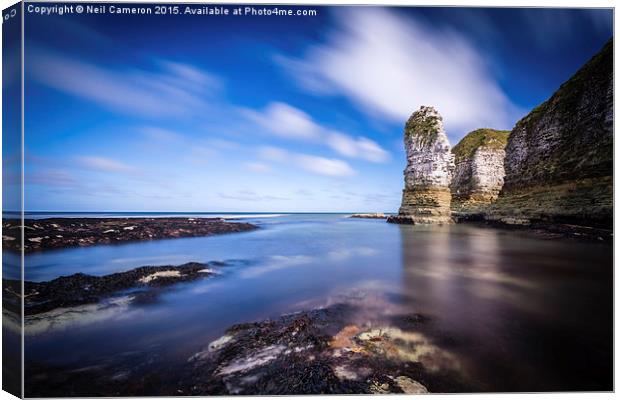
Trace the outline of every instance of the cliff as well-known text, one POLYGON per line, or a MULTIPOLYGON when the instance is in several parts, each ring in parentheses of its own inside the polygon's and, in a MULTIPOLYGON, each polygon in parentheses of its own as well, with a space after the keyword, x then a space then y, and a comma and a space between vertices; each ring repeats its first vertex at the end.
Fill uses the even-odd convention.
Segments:
POLYGON ((455 170, 450 186, 452 197, 452 210, 457 213, 468 214, 481 214, 498 196, 504 181, 504 165, 505 149, 510 131, 503 131, 491 129, 478 129, 469 133, 452 149, 455 159, 455 170))
POLYGON ((613 43, 611 39, 602 49, 566 82, 547 100, 518 122, 510 134, 506 149, 504 186, 495 204, 490 211, 488 218, 505 222, 527 223, 537 221, 605 227, 611 227, 613 214, 613 43))
POLYGON ((423 106, 410 117, 406 124, 404 132, 404 141, 407 158, 407 165, 404 171, 405 186, 398 215, 388 218, 388 222, 433 224, 434 223, 451 223, 450 206, 451 199, 449 185, 454 167, 454 158, 450 150, 450 145, 444 130, 442 118, 434 108, 423 106))

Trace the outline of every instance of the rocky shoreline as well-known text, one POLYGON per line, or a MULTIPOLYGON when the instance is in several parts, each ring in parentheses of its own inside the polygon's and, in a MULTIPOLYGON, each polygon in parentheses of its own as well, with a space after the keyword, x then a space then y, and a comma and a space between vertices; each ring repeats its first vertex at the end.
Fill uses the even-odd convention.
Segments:
POLYGON ((387 219, 388 217, 389 216, 383 213, 359 213, 357 214, 352 214, 349 218, 370 219, 387 219))
MULTIPOLYGON (((68 276, 64 276, 45 282, 24 281, 24 314, 28 316, 42 313, 59 308, 72 307, 88 304, 97 303, 104 299, 124 290, 135 289, 143 289, 141 295, 149 295, 148 289, 164 287, 179 283, 210 277, 218 273, 217 269, 229 264, 222 262, 199 263, 192 262, 177 266, 145 266, 122 272, 101 276, 95 276, 79 273, 68 276)), ((5 306, 10 311, 19 312, 21 299, 21 282, 17 280, 3 280, 3 286, 5 306)))
POLYGON ((463 223, 509 231, 519 231, 538 238, 545 239, 576 240, 582 242, 596 242, 613 243, 613 229, 602 227, 579 225, 567 223, 540 221, 541 220, 512 219, 498 220, 488 219, 486 215, 481 213, 453 213, 452 217, 456 223, 463 223))
MULTIPOLYGON (((103 244, 113 244, 129 242, 173 238, 208 236, 219 234, 242 232, 258 229, 256 225, 240 222, 229 222, 220 218, 50 218, 46 219, 24 219, 24 249, 26 253, 52 249, 103 244)), ((2 224, 3 232, 2 244, 4 248, 14 251, 21 251, 20 241, 21 227, 20 221, 16 219, 5 219, 2 224)))

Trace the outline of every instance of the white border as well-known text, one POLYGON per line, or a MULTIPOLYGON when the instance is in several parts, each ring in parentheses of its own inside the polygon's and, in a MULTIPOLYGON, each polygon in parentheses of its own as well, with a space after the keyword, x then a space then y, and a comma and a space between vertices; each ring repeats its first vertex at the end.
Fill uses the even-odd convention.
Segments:
MULTIPOLYGON (((193 1, 171 0, 166 1, 156 0, 151 3, 194 3, 217 4, 225 3, 232 4, 270 4, 337 5, 376 5, 415 6, 498 7, 557 7, 562 8, 585 7, 592 8, 597 7, 614 8, 614 33, 615 31, 616 12, 614 2, 609 0, 547 0, 543 1, 529 0, 505 0, 501 1, 485 0, 470 1, 464 0, 452 0, 446 1, 436 0, 414 1, 392 0, 337 0, 332 2, 311 0, 307 0, 299 2, 283 0, 255 0, 243 1, 237 0, 219 1, 193 1)), ((513 400, 522 399, 524 395, 528 398, 563 399, 571 400, 586 397, 590 399, 604 399, 616 397, 614 393, 583 393, 574 392, 570 393, 534 394, 525 395, 521 393, 509 394, 469 394, 447 395, 432 395, 438 399, 446 399, 458 396, 489 399, 513 400)), ((22 73, 22 150, 23 152, 24 107, 24 95, 23 91, 24 77, 22 73)), ((0 7, 4 10, 17 2, 10 0, 0 0, 0 7)), ((618 308, 618 301, 614 291, 614 344, 617 332, 615 324, 615 312, 618 308)), ((619 173, 618 163, 614 157, 614 186, 616 186, 619 173)), ((371 397, 383 400, 398 398, 397 395, 376 395, 371 397)), ((16 398, 5 392, 0 392, 0 400, 7 400, 16 398)), ((620 375, 614 361, 614 387, 620 375)), ((618 153, 620 146, 620 141, 614 139, 614 156, 618 153)), ((617 211, 616 202, 614 200, 614 232, 616 227, 617 211)), ((23 188, 23 163, 22 166, 22 212, 24 203, 23 188)), ((618 347, 614 345, 614 360, 618 358, 618 347)), ((618 76, 618 63, 615 61, 614 70, 614 75, 618 76)), ((283 397, 264 396, 265 399, 277 399, 283 397)), ((617 48, 614 47, 614 59, 617 60, 617 48)), ((617 274, 614 273, 614 289, 617 282, 617 274)), ((182 397, 165 397, 169 399, 187 399, 182 397)), ((616 101, 615 80, 614 82, 614 105, 616 101)), ((222 396, 216 398, 229 399, 234 397, 222 396)), ((22 36, 24 28, 23 13, 22 14, 22 36)), ((346 395, 339 398, 346 398, 359 397, 346 395)), ((304 396, 304 398, 319 398, 319 396, 304 396)), ((23 66, 23 39, 22 41, 22 68, 23 66)), ((95 0, 87 0, 81 2, 99 2, 95 0)), ((616 253, 616 244, 614 240, 614 256, 616 253)), ((616 120, 616 111, 614 106, 614 120, 616 120)), ((124 397, 124 399, 137 399, 139 398, 124 397)), ((0 64, 3 59, 0 51, 0 64)), ((0 29, 0 42, 2 39, 2 34, 0 29)), ((132 3, 132 1, 119 1, 123 2, 132 3)), ((0 203, 1 201, 1 187, 0 189, 0 203)), ((22 268, 22 280, 24 272, 22 268)), ((616 132, 614 126, 614 137, 616 132)), ((2 168, 0 164, 0 175, 2 168)), ((0 384, 2 378, 0 373, 0 384)), ((2 353, 0 349, 0 358, 2 353)))

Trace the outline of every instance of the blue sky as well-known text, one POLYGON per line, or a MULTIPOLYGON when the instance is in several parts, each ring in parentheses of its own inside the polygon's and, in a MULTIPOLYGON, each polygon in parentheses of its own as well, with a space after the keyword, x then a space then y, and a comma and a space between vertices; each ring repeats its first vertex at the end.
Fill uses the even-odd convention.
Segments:
POLYGON ((422 105, 435 105, 444 118, 444 124, 453 145, 469 131, 481 127, 509 129, 532 108, 547 98, 612 36, 611 10, 330 7, 319 9, 316 17, 95 16, 89 15, 40 16, 29 14, 26 21, 26 209, 45 211, 395 211, 399 206, 404 164, 402 130, 407 117, 422 105))

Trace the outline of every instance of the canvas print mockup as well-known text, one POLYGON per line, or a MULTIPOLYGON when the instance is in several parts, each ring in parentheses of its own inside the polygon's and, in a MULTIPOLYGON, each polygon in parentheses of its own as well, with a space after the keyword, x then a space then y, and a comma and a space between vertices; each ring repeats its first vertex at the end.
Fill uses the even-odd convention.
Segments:
POLYGON ((613 391, 613 8, 518 8, 145 3, 49 3, 24 1, 3 10, 2 121, 2 268, 3 390, 19 397, 77 397, 613 391))

